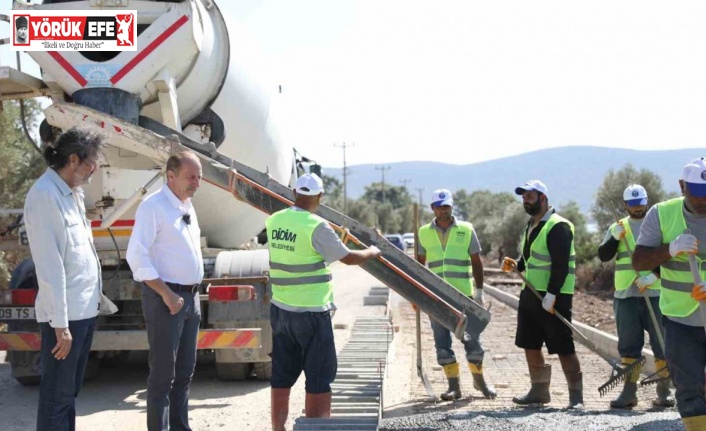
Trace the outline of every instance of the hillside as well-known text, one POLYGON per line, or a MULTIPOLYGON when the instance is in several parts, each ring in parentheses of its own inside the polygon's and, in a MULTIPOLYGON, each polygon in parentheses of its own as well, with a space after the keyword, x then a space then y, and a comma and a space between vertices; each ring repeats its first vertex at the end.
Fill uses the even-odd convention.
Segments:
MULTIPOLYGON (((417 188, 423 188, 422 197, 424 205, 429 203, 429 196, 434 189, 444 187, 454 191, 462 188, 469 192, 486 189, 496 192, 510 191, 530 179, 539 179, 545 182, 550 192, 550 203, 560 205, 570 200, 576 201, 585 212, 592 206, 595 192, 609 169, 619 169, 629 162, 638 169, 646 168, 660 175, 665 191, 679 192, 678 181, 683 166, 690 159, 706 155, 706 150, 700 149, 657 151, 644 151, 583 146, 546 149, 515 156, 467 165, 456 165, 433 162, 405 162, 385 164, 392 168, 385 171, 385 183, 399 187, 403 180, 410 180, 406 187, 414 196, 418 196, 417 188)), ((349 165, 348 192, 349 198, 358 198, 363 194, 365 185, 381 181, 381 171, 375 169, 376 164, 349 165)), ((324 168, 325 174, 341 179, 342 168, 324 168)))

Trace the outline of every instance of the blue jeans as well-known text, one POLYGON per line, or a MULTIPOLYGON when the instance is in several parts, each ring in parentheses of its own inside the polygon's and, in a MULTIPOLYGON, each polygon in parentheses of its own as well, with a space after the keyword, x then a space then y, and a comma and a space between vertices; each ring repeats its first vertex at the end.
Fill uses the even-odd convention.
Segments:
POLYGON ((649 310, 643 297, 629 297, 621 299, 614 298, 613 306, 615 315, 619 342, 618 343, 618 350, 621 357, 626 358, 639 359, 642 355, 642 350, 644 346, 644 331, 648 331, 651 347, 656 359, 665 359, 660 345, 657 330, 664 331, 664 329, 660 323, 663 320, 659 306, 659 297, 649 297, 655 314, 659 328, 655 328, 649 313, 649 310))
MULTIPOLYGON (((432 319, 431 323, 435 344, 437 360, 438 364, 443 366, 457 362, 454 351, 452 349, 452 339, 451 332, 443 326, 432 319)), ((471 363, 478 364, 482 363, 484 356, 484 351, 478 339, 472 337, 463 344, 466 354, 466 360, 471 363)))
POLYGON ((69 355, 64 360, 57 360, 51 352, 57 342, 55 331, 48 323, 40 323, 41 341, 41 383, 39 391, 39 397, 37 421, 37 431, 75 431, 75 400, 81 388, 93 338, 96 317, 82 320, 69 322, 69 330, 73 339, 69 355))
POLYGON ((172 315, 163 300, 154 290, 145 286, 142 290, 142 306, 148 333, 149 349, 148 361, 150 370, 147 385, 147 431, 190 431, 188 420, 188 406, 189 388, 196 364, 198 332, 201 319, 200 303, 198 294, 177 292, 184 300, 184 306, 176 315, 172 315))
POLYGON ((666 330, 665 346, 667 362, 672 380, 676 389, 677 406, 681 417, 689 417, 706 415, 706 404, 704 386, 706 382, 704 376, 704 369, 706 365, 706 336, 703 327, 696 327, 680 324, 666 317, 663 322, 666 330))

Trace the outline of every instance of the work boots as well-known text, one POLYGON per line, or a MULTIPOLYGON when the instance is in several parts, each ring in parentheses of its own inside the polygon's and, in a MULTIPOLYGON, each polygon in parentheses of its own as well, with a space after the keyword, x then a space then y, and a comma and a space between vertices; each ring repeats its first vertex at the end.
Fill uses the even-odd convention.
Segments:
POLYGON ((495 387, 491 384, 487 384, 484 378, 483 371, 482 363, 477 364, 469 362, 469 368, 472 374, 473 378, 473 388, 482 392, 484 397, 490 399, 496 398, 497 394, 495 387))
POLYGON ((462 398, 462 394, 460 388, 459 367, 459 363, 453 363, 442 366, 448 381, 449 386, 446 392, 442 393, 440 396, 441 399, 445 401, 451 401, 462 398))
POLYGON ((544 404, 549 403, 551 399, 549 389, 551 378, 551 365, 546 365, 542 367, 529 367, 529 371, 531 383, 531 387, 528 393, 522 396, 513 397, 513 402, 519 405, 544 404))
POLYGON ((670 385, 670 374, 665 360, 661 359, 655 359, 655 367, 658 372, 658 376, 662 378, 666 378, 666 380, 662 380, 658 382, 656 387, 657 399, 652 401, 653 406, 658 407, 673 407, 675 404, 675 399, 672 393, 670 385))
POLYGON ((686 431, 706 431, 706 416, 696 416, 694 417, 688 417, 682 418, 683 423, 686 431))
MULTIPOLYGON (((617 398, 611 401, 610 406, 612 408, 619 408, 623 409, 635 407, 638 403, 637 394, 637 382, 639 379, 641 366, 637 366, 632 372, 625 377, 625 383, 621 392, 617 398)), ((622 358, 622 363, 624 366, 628 366, 636 361, 636 359, 630 358, 622 358)))
POLYGON ((565 372, 565 376, 567 381, 569 393, 569 403, 567 407, 569 409, 584 409, 583 400, 583 395, 582 372, 578 372, 565 372))

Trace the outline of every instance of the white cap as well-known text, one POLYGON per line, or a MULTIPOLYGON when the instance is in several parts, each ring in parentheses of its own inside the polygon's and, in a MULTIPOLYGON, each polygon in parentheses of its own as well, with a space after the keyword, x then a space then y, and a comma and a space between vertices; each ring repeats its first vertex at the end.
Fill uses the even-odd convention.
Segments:
POLYGON ((447 189, 436 189, 432 194, 432 206, 437 207, 446 205, 450 206, 454 206, 453 196, 451 192, 447 189))
POLYGON ((297 179, 295 183, 295 187, 296 193, 302 195, 315 196, 320 194, 324 192, 323 182, 319 176, 315 174, 306 173, 302 175, 297 179))
POLYGON ((623 199, 628 206, 636 206, 647 205, 648 199, 647 192, 643 186, 636 184, 630 184, 624 191, 623 195, 623 199))
POLYGON ((537 191, 542 193, 548 197, 548 190, 545 184, 538 180, 531 180, 526 182, 523 186, 516 187, 515 192, 518 195, 522 195, 526 191, 537 191))
POLYGON ((683 168, 682 179, 685 182, 690 194, 696 197, 706 197, 706 160, 703 158, 698 158, 691 161, 683 168))

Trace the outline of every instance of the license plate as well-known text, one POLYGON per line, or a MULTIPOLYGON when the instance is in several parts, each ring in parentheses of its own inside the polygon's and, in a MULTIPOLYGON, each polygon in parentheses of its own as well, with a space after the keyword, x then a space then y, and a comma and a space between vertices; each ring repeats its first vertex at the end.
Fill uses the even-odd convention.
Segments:
POLYGON ((35 311, 34 307, 0 307, 0 320, 26 320, 35 319, 35 311))

